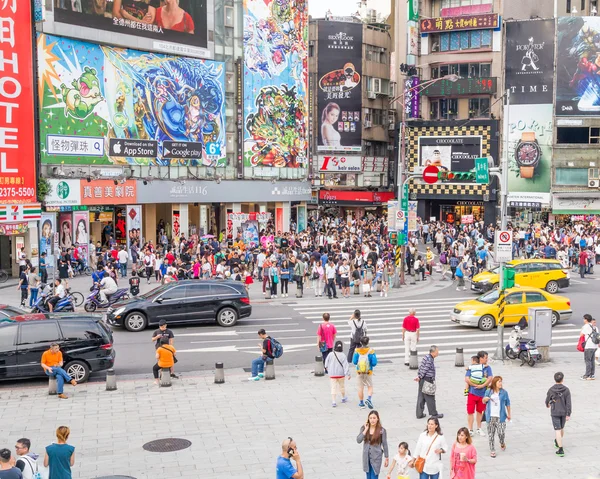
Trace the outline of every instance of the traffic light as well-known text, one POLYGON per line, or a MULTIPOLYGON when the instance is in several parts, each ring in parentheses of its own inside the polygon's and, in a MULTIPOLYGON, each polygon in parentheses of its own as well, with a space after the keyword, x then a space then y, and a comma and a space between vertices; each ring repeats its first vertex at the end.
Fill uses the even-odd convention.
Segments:
POLYGON ((475 177, 475 173, 472 171, 465 172, 461 172, 449 171, 442 170, 438 172, 438 180, 443 181, 462 181, 460 182, 469 181, 474 181, 475 177))
POLYGON ((502 289, 506 289, 511 288, 515 286, 515 272, 513 268, 511 267, 506 267, 506 266, 502 269, 504 269, 503 282, 502 289))

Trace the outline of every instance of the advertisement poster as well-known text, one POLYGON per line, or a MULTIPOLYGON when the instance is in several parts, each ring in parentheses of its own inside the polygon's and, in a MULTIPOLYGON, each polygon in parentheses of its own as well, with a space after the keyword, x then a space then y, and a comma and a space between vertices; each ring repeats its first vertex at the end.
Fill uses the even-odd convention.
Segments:
POLYGON ((46 264, 51 268, 54 264, 53 248, 55 227, 55 214, 42 214, 41 220, 40 239, 40 253, 46 253, 46 264))
POLYGON ((361 151, 362 147, 362 41, 362 23, 358 23, 319 21, 318 26, 318 77, 317 110, 319 130, 317 151, 361 151))
POLYGON ((73 212, 73 220, 75 240, 75 245, 89 245, 90 238, 89 233, 89 216, 87 211, 82 211, 78 212, 73 212))
POLYGON ((600 17, 581 17, 573 16, 558 18, 556 69, 557 73, 556 100, 556 108, 555 112, 557 116, 596 116, 600 114, 600 77, 598 73, 600 62, 600 51, 598 39, 600 35, 600 17))
POLYGON ((555 28, 553 19, 546 20, 532 20, 513 22, 506 22, 506 56, 505 79, 506 88, 510 90, 510 104, 538 104, 553 103, 554 51, 554 42, 555 28))
POLYGON ((125 246, 127 243, 126 218, 127 210, 125 206, 115 207, 115 240, 119 246, 125 246))
POLYGON ((127 248, 129 249, 133 241, 137 241, 139 247, 142 245, 142 236, 141 232, 142 224, 142 205, 127 205, 127 215, 126 219, 127 229, 127 248))
POLYGON ((283 219, 284 215, 284 212, 282 207, 276 207, 275 210, 275 230, 277 234, 279 234, 284 231, 284 223, 283 219))
POLYGON ((40 138, 42 163, 88 165, 121 165, 226 166, 226 156, 224 64, 220 62, 150 53, 99 45, 67 38, 41 34, 37 37, 40 103, 40 138), (171 141, 171 149, 164 148, 163 141, 171 141), (176 155, 173 151, 173 142, 177 142, 176 155))
POLYGON ((255 221, 248 221, 241 223, 241 227, 243 240, 245 244, 248 248, 255 248, 259 246, 259 226, 258 221, 254 220, 255 221))
POLYGON ((307 227, 307 215, 306 206, 302 205, 298 205, 297 208, 297 232, 299 233, 305 231, 307 227))
POLYGON ((540 105, 511 105, 508 116, 509 126, 509 139, 508 162, 509 166, 508 181, 509 196, 517 191, 521 195, 531 194, 550 191, 553 128, 552 123, 552 103, 540 105))
POLYGON ((72 212, 65 212, 58 215, 58 225, 59 243, 59 247, 61 250, 65 250, 73 246, 73 239, 72 216, 72 212))
POLYGON ((2 76, 0 86, 0 100, 2 107, 0 114, 0 130, 2 134, 0 144, 0 204, 23 204, 37 201, 36 194, 36 143, 34 121, 34 96, 32 38, 32 18, 31 1, 13 1, 0 2, 1 37, 0 42, 0 58, 2 58, 2 76))
POLYGON ((181 231, 180 226, 180 214, 179 210, 173 210, 172 215, 172 238, 179 237, 180 231, 181 231))
POLYGON ((475 158, 481 157, 482 151, 482 136, 438 136, 434 137, 418 137, 419 157, 419 165, 424 167, 431 165, 437 166, 440 170, 460 172, 465 172, 474 168, 475 164, 475 158))
MULTIPOLYGON (((206 0, 169 0, 165 1, 155 0, 134 1, 128 0, 98 0, 92 1, 70 0, 54 1, 54 21, 79 26, 83 25, 94 29, 145 38, 155 41, 182 44, 203 48, 207 48, 207 5, 206 0)), ((132 38, 131 45, 136 42, 132 38)))
POLYGON ((307 44, 308 8, 306 0, 287 1, 269 0, 244 0, 244 7, 244 139, 244 167, 303 167, 307 165, 308 133, 307 93, 308 81, 308 49, 307 44))

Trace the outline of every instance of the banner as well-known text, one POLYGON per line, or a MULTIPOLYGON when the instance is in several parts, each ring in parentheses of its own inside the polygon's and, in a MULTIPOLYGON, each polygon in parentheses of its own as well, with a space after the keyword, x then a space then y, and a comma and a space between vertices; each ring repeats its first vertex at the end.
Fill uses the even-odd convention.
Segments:
POLYGON ((600 17, 566 17, 558 19, 556 68, 557 74, 556 99, 556 108, 555 112, 557 116, 600 116, 600 77, 598 73, 598 66, 600 62, 600 49, 598 45, 598 38, 600 34, 600 17))
POLYGON ((133 241, 137 241, 138 246, 141 247, 142 245, 142 236, 141 232, 142 226, 142 205, 127 205, 127 215, 126 219, 127 229, 127 248, 129 249, 133 241))
POLYGON ((82 259, 87 263, 89 260, 89 243, 90 239, 89 232, 89 215, 87 211, 74 212, 73 217, 75 244, 81 254, 82 259))
POLYGON ((106 46, 55 36, 40 34, 37 39, 39 84, 41 162, 49 164, 114 165, 226 166, 226 155, 224 63, 219 62, 143 52, 106 46))
POLYGON ((0 204, 22 204, 36 201, 36 144, 34 120, 34 97, 32 35, 32 12, 30 0, 21 1, 13 0, 0 2, 0 58, 2 58, 2 72, 0 84, 0 130, 1 134, 0 149, 0 204))
MULTIPOLYGON (((59 238, 58 245, 61 250, 65 250, 73 246, 73 238, 72 217, 72 213, 68 212, 69 213, 60 213, 58 216, 58 227, 57 231, 59 238)), ((57 256, 60 251, 56 251, 57 256)))
POLYGON ((319 156, 319 171, 328 172, 362 172, 363 168, 363 158, 360 156, 319 156))
POLYGON ((362 23, 318 21, 318 77, 317 110, 319 130, 317 151, 362 151, 362 86, 363 82, 362 71, 362 23))
POLYGON ((505 88, 510 90, 510 104, 536 104, 553 103, 554 51, 554 42, 555 28, 553 19, 547 20, 533 20, 514 22, 506 22, 506 47, 505 88))
POLYGON ((298 205, 297 208, 297 232, 300 233, 306 230, 307 226, 307 209, 305 205, 298 205))
POLYGON ((420 94, 419 89, 420 81, 419 77, 415 77, 404 79, 404 111, 406 119, 418 118, 420 114, 420 94))
POLYGON ((5 236, 11 236, 15 235, 24 234, 28 231, 28 222, 20 222, 18 223, 12 223, 0 224, 0 235, 5 236))
POLYGON ((307 45, 308 9, 306 1, 282 1, 244 0, 244 7, 244 112, 245 116, 244 141, 244 167, 305 167, 307 163, 308 145, 307 91, 308 81, 308 50, 307 45))
POLYGON ((55 228, 55 222, 56 218, 54 214, 42 214, 40 234, 40 254, 46 252, 46 263, 49 267, 53 267, 54 263, 53 248, 55 228))
MULTIPOLYGON (((208 44, 207 13, 207 2, 200 0, 172 0, 164 2, 157 0, 114 0, 110 2, 106 0, 85 1, 79 0, 60 0, 54 2, 54 21, 67 24, 115 33, 111 38, 117 38, 128 34, 122 41, 128 45, 139 45, 149 49, 171 50, 178 46, 164 43, 188 45, 195 48, 178 47, 186 54, 193 54, 195 50, 206 49, 208 44)), ((81 35, 77 28, 71 28, 74 34, 81 35)))
POLYGON ((253 249, 259 247, 259 225, 258 221, 254 220, 255 221, 248 221, 241 223, 242 236, 244 242, 247 247, 253 249))
POLYGON ((482 136, 437 136, 431 137, 418 137, 419 165, 424 167, 431 165, 437 166, 440 170, 460 172, 466 172, 474 168, 475 164, 475 158, 481 157, 482 153, 482 136))

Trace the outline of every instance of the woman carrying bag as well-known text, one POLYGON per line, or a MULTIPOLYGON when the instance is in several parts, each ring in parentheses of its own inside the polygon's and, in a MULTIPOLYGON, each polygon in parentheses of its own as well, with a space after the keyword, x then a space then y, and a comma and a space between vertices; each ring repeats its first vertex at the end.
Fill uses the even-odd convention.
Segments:
POLYGON ((419 474, 419 479, 439 479, 442 468, 442 462, 441 455, 448 451, 447 443, 443 435, 438 418, 432 417, 428 420, 426 430, 420 436, 415 447, 413 456, 415 459, 413 465, 419 474))
POLYGON ((389 454, 386 431, 381 424, 378 411, 372 410, 369 414, 367 421, 361 428, 357 437, 357 443, 363 443, 363 470, 366 474, 366 479, 378 479, 382 464, 387 468, 389 464, 389 454), (385 461, 382 460, 385 456, 385 461))

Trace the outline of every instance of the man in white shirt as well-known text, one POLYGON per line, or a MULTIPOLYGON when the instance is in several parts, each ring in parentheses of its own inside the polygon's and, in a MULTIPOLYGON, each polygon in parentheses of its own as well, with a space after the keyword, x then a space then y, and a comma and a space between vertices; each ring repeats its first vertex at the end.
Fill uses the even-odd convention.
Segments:
POLYGON ((349 291, 350 287, 350 277, 349 279, 350 268, 348 264, 348 256, 347 252, 342 254, 343 260, 343 264, 339 266, 339 271, 341 280, 340 283, 342 291, 342 295, 345 299, 350 297, 349 291), (346 255, 346 257, 343 256, 346 255))
POLYGON ((100 292, 99 292, 102 303, 107 303, 108 297, 116 292, 118 288, 116 282, 109 276, 104 276, 100 283, 100 292))
POLYGON ((119 264, 120 270, 122 277, 126 277, 127 275, 127 265, 129 257, 129 256, 123 245, 117 255, 119 264))
POLYGON ((337 295, 335 283, 336 275, 336 268, 332 259, 330 259, 325 269, 326 279, 327 279, 326 288, 326 292, 329 299, 337 299, 337 295))
POLYGON ((584 336, 585 345, 584 348, 584 357, 586 369, 585 374, 579 378, 582 380, 595 380, 595 355, 598 345, 592 341, 592 335, 598 331, 596 327, 593 324, 594 320, 590 314, 584 314, 584 324, 580 334, 584 336))
POLYGON ((265 263, 266 257, 265 250, 261 250, 261 251, 257 256, 258 277, 259 282, 262 281, 262 276, 264 261, 265 263))

